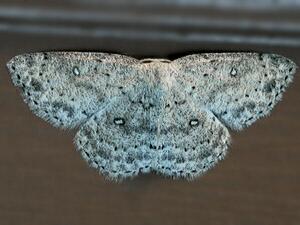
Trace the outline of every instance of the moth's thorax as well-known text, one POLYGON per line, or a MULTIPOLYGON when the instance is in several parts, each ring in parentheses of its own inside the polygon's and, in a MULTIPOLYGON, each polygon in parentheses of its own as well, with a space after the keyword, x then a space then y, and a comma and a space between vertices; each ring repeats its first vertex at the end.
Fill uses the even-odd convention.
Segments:
POLYGON ((141 67, 145 70, 144 72, 149 80, 150 83, 159 84, 162 88, 166 90, 170 90, 174 85, 176 83, 175 76, 173 76, 176 72, 175 65, 171 63, 171 61, 170 60, 162 59, 145 59, 140 61, 141 63, 141 67))

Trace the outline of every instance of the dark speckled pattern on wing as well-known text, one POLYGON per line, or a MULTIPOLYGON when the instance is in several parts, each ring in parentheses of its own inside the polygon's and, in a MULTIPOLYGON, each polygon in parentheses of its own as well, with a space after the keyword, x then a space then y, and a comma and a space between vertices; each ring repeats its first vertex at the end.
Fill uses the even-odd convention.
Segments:
POLYGON ((269 114, 274 105, 280 100, 284 91, 293 78, 296 68, 293 62, 279 55, 250 53, 218 53, 191 55, 173 61, 162 59, 149 59, 139 60, 125 56, 104 53, 54 52, 18 55, 7 64, 14 84, 20 88, 24 99, 34 113, 57 127, 72 128, 80 126, 74 141, 78 150, 86 161, 109 179, 117 181, 152 171, 175 178, 192 179, 204 173, 225 157, 230 140, 229 132, 226 127, 238 130, 248 126, 261 117, 269 114))

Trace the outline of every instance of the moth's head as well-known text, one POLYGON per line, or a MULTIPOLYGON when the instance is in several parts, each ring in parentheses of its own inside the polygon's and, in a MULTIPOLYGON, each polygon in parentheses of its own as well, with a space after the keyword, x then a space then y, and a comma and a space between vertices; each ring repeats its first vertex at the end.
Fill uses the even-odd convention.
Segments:
POLYGON ((154 64, 152 63, 157 64, 162 64, 160 63, 165 64, 171 63, 171 61, 167 59, 159 59, 147 58, 139 61, 141 62, 139 63, 144 64, 154 64))

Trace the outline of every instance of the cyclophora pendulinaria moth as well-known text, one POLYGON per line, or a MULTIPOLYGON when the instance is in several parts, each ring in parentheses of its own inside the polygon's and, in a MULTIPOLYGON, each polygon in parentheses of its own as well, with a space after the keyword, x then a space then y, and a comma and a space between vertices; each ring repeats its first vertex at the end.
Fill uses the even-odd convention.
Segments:
POLYGON ((75 144, 85 160, 109 179, 118 180, 153 171, 169 176, 191 179, 205 172, 225 156, 231 137, 226 127, 236 130, 240 130, 250 125, 258 119, 268 114, 281 97, 283 92, 291 81, 296 70, 296 65, 290 60, 279 55, 250 53, 218 53, 189 55, 172 61, 161 59, 147 59, 141 60, 117 54, 69 52, 49 52, 18 55, 10 60, 7 65, 14 84, 21 89, 23 98, 33 112, 56 127, 67 128, 79 128, 75 138, 75 144))

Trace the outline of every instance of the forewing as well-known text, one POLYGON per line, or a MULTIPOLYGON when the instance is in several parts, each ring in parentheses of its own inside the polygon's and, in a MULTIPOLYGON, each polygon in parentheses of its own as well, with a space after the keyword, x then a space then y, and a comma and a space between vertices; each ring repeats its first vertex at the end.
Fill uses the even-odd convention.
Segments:
POLYGON ((13 83, 21 89, 24 100, 35 114, 57 127, 72 128, 87 120, 91 115, 100 109, 102 104, 106 98, 124 93, 130 88, 136 78, 135 69, 136 59, 120 55, 103 53, 65 52, 47 52, 43 53, 35 53, 19 55, 11 59, 7 64, 13 83))
POLYGON ((180 87, 184 87, 183 92, 192 98, 199 108, 206 108, 213 112, 220 120, 228 126, 233 129, 239 130, 250 125, 258 119, 270 113, 271 110, 281 98, 284 91, 292 80, 296 70, 296 65, 290 60, 282 56, 271 54, 245 53, 213 53, 209 54, 190 55, 176 60, 171 63, 174 69, 173 74, 180 87))

